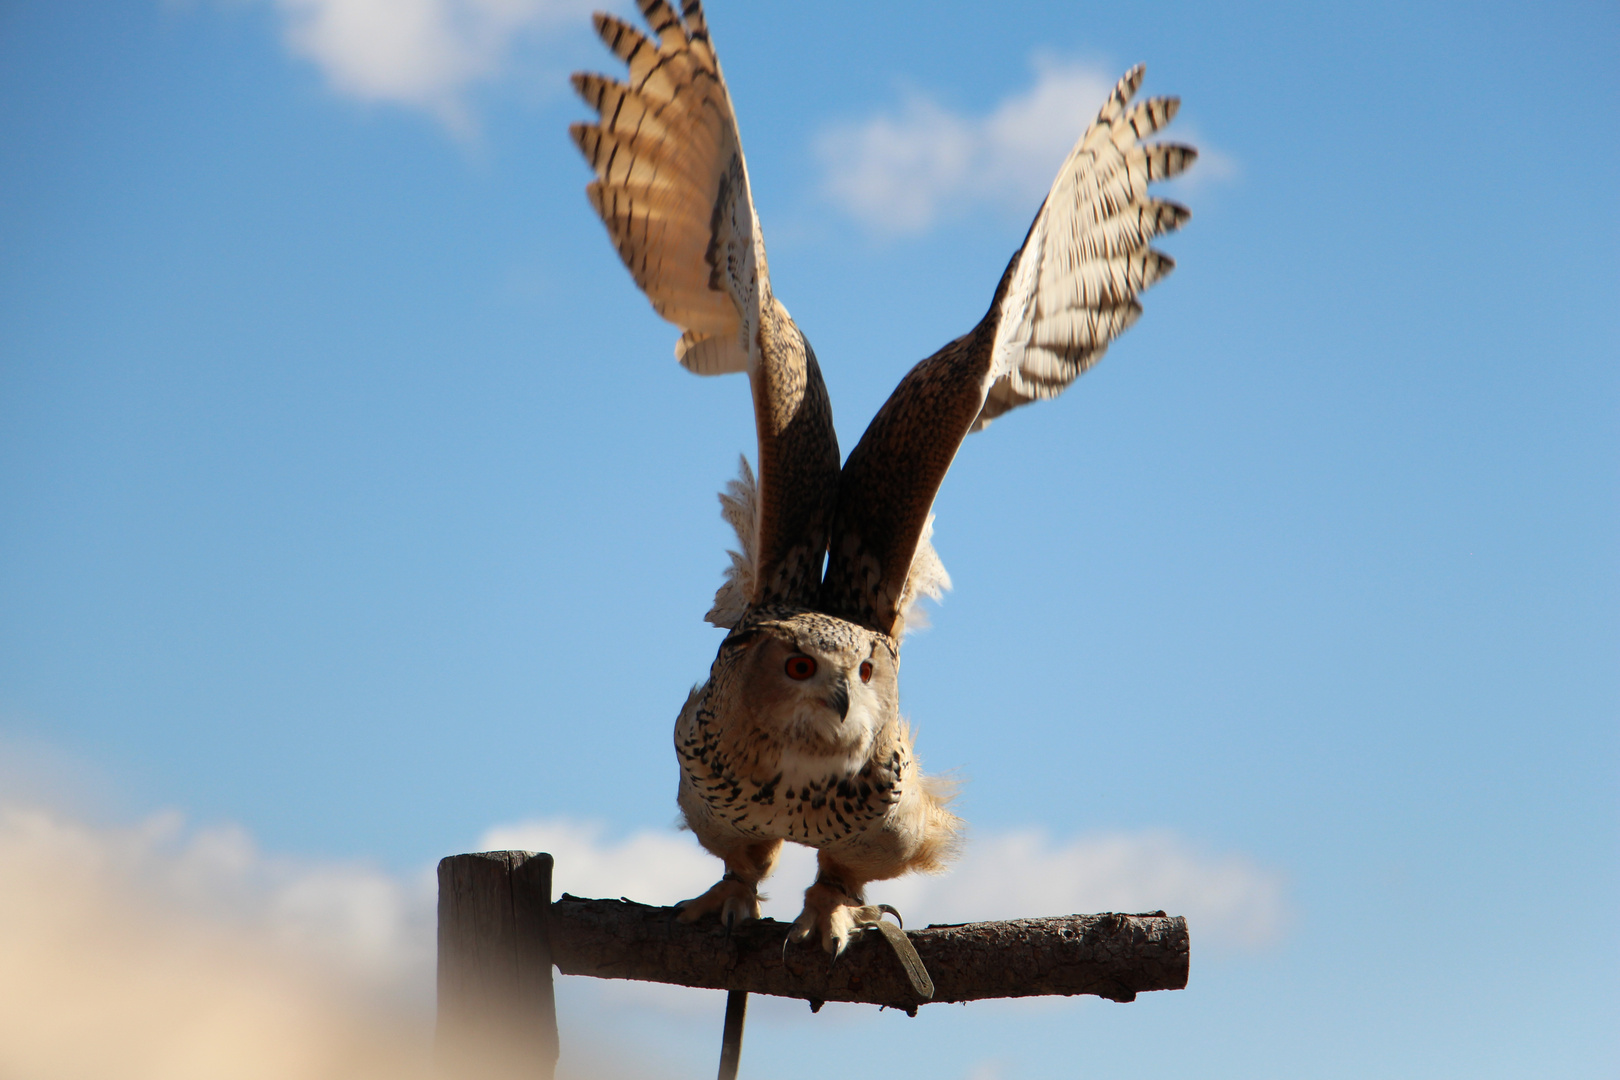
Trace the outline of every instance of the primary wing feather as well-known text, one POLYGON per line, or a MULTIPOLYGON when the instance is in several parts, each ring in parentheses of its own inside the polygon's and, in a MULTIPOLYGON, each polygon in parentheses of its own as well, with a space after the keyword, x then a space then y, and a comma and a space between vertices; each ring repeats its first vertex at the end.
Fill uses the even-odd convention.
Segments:
POLYGON ((843 467, 831 536, 828 567, 820 596, 823 609, 889 634, 903 621, 908 581, 917 571, 919 546, 936 493, 963 438, 1010 408, 1059 393, 1100 358, 1109 343, 1133 324, 1141 310, 1137 295, 1171 270, 1173 261, 1147 246, 1152 237, 1177 228, 1190 216, 1186 208, 1148 196, 1147 184, 1182 172, 1197 155, 1191 148, 1172 144, 1144 145, 1139 140, 1166 125, 1178 109, 1176 99, 1158 98, 1130 106, 1144 72, 1140 65, 1121 79, 1098 116, 1067 157, 1021 247, 1006 267, 989 310, 976 328, 912 368, 880 410, 843 467))
POLYGON ((1139 141, 1170 123, 1180 106, 1177 98, 1155 98, 1130 106, 1145 70, 1139 65, 1121 79, 1097 118, 1069 153, 1014 263, 1012 281, 988 316, 998 319, 991 385, 973 429, 1016 406, 1058 394, 1099 360, 1111 341, 1131 326, 1142 312, 1136 296, 1173 269, 1173 260, 1148 246, 1153 237, 1178 229, 1191 215, 1185 207, 1149 196, 1148 183, 1178 175, 1196 159, 1196 150, 1177 144, 1144 144, 1139 141))
POLYGON ((718 598, 711 619, 734 618, 738 603, 790 602, 808 605, 816 597, 838 478, 839 457, 826 390, 811 348, 770 288, 765 253, 731 101, 698 0, 688 0, 678 15, 666 0, 638 0, 652 37, 608 14, 593 16, 600 37, 629 68, 626 81, 585 73, 572 77, 577 92, 598 113, 598 122, 573 124, 569 132, 597 176, 586 190, 623 261, 658 313, 681 328, 675 355, 687 369, 706 375, 745 371, 750 375, 759 445, 759 475, 744 545, 748 566, 732 575, 729 596, 718 598))
POLYGON ((755 257, 757 227, 732 105, 702 19, 684 24, 666 2, 642 4, 657 41, 621 20, 599 12, 593 19, 600 37, 629 68, 627 82, 582 72, 572 77, 575 90, 599 115, 598 123, 575 123, 569 133, 597 175, 586 191, 630 273, 659 314, 683 329, 676 356, 705 375, 748 369, 750 329, 759 323, 759 282, 765 267, 755 257))

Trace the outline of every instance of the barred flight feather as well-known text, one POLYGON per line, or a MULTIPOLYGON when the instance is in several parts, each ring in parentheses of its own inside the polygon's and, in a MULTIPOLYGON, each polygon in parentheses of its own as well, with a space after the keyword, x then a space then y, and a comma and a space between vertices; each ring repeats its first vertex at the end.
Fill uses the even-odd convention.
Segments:
POLYGON ((595 125, 580 123, 569 127, 575 142, 602 182, 616 186, 638 185, 649 191, 679 189, 681 194, 697 195, 712 169, 707 164, 718 148, 697 137, 702 129, 694 129, 686 145, 678 146, 667 136, 646 133, 609 131, 595 125))
POLYGON ((621 258, 658 313, 683 330, 674 352, 684 367, 703 375, 749 370, 748 344, 759 321, 763 256, 732 108, 699 4, 688 2, 679 16, 665 0, 641 0, 652 37, 615 16, 600 13, 593 19, 600 38, 629 69, 626 81, 584 72, 572 77, 573 88, 598 115, 598 122, 573 124, 569 133, 597 176, 586 191, 621 258))
POLYGON ((686 36, 679 19, 664 0, 643 0, 639 5, 644 16, 652 28, 659 36, 662 47, 673 49, 685 45, 686 36))
POLYGON ((1174 260, 1147 246, 1151 238, 1177 230, 1191 216, 1185 207, 1148 196, 1148 184, 1182 173, 1197 158, 1194 149, 1173 143, 1145 144, 1139 141, 1168 125, 1179 109, 1179 99, 1159 96, 1131 105, 1145 70, 1140 65, 1127 72, 1065 161, 1014 264, 1000 304, 991 365, 991 382, 973 430, 978 430, 1009 408, 1055 395, 1100 359, 1110 342, 1134 323, 1141 310, 1137 296, 1174 269, 1174 260))
POLYGON ((1135 106, 1127 116, 1126 121, 1135 139, 1145 138, 1171 123, 1179 109, 1180 102, 1178 98, 1159 97, 1146 100, 1135 106))
POLYGON ((708 30, 705 17, 699 0, 683 0, 682 15, 688 26, 689 31, 694 39, 701 38, 707 41, 708 35, 708 30))
POLYGON ((676 357, 683 367, 699 375, 714 375, 746 371, 749 363, 747 348, 739 343, 735 334, 726 333, 710 336, 697 336, 690 330, 683 334, 676 347, 676 357))

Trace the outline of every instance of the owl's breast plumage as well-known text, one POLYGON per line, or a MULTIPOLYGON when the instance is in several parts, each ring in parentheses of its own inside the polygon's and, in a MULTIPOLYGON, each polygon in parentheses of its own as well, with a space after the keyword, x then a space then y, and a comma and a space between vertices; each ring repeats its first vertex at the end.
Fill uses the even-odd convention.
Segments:
POLYGON ((878 738, 868 756, 857 759, 828 755, 783 740, 763 726, 749 723, 746 716, 726 715, 739 710, 726 707, 728 675, 723 658, 717 661, 709 681, 692 693, 676 724, 675 744, 681 768, 680 803, 691 822, 695 815, 709 827, 759 840, 784 839, 818 848, 856 838, 882 825, 899 803, 910 757, 904 744, 893 738, 878 738))

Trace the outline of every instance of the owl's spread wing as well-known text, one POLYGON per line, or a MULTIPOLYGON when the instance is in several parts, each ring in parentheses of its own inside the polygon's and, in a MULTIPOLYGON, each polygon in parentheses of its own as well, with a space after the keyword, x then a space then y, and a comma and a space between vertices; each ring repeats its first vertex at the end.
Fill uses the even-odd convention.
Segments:
POLYGON ((975 329, 915 366, 877 414, 843 468, 821 607, 883 632, 894 632, 932 502, 963 438, 1007 410, 1036 399, 1055 396, 1099 359, 1110 342, 1135 322, 1141 310, 1137 295, 1171 270, 1173 261, 1147 246, 1153 236, 1177 229, 1190 215, 1186 208, 1148 196, 1147 184, 1181 173, 1197 156, 1192 147, 1139 141, 1170 122, 1180 102, 1162 97, 1130 105, 1144 73, 1139 65, 1121 79, 1096 119, 1069 154, 1022 245, 1005 270, 988 313, 975 329))
POLYGON ((627 82, 584 72, 571 77, 576 91, 599 115, 599 123, 573 123, 569 132, 597 175, 586 191, 631 274, 659 314, 682 329, 675 355, 688 370, 707 375, 748 369, 751 333, 759 325, 761 285, 766 281, 763 251, 732 106, 699 5, 689 3, 684 21, 662 0, 641 3, 656 39, 609 14, 597 13, 592 19, 603 41, 629 68, 627 82))
POLYGON ((746 371, 751 381, 759 442, 759 480, 748 555, 746 602, 812 603, 816 594, 838 479, 839 456, 828 397, 812 350, 772 291, 734 112, 699 1, 686 0, 679 15, 666 0, 638 0, 653 37, 610 15, 597 13, 593 21, 603 41, 630 68, 626 82, 584 72, 573 77, 574 87, 599 116, 598 122, 573 124, 569 132, 597 175, 586 190, 627 267, 658 313, 682 329, 675 355, 688 370, 707 375, 746 371))
POLYGON ((1097 118, 1069 154, 1011 267, 1012 277, 993 314, 998 323, 992 360, 994 375, 974 430, 1007 410, 1037 399, 1054 397, 1099 360, 1111 342, 1133 324, 1142 311, 1136 296, 1173 270, 1173 260, 1147 246, 1154 236, 1176 230, 1191 216, 1186 207, 1148 196, 1148 183, 1176 176, 1192 164, 1197 151, 1179 144, 1144 144, 1139 141, 1170 123, 1179 108, 1179 98, 1155 98, 1129 106, 1145 72, 1139 64, 1121 79, 1097 118))

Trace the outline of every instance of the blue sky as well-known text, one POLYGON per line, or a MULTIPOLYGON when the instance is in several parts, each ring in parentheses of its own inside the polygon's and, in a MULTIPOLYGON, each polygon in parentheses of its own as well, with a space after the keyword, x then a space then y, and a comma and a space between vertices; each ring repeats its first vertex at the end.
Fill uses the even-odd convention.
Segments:
MULTIPOLYGON (((981 862, 912 899, 919 922, 962 908, 1119 896, 1196 913, 1192 986, 1121 1007, 1093 1001, 997 1004, 895 1015, 764 1007, 752 1018, 744 1070, 808 1077, 853 1048, 875 1069, 926 1068, 940 1076, 1610 1077, 1616 1068, 1620 583, 1617 567, 1620 15, 1612 4, 1404 5, 741 4, 712 0, 709 16, 738 112, 775 286, 821 357, 846 451, 907 367, 977 321, 1057 162, 1101 99, 1072 100, 1144 61, 1148 92, 1184 98, 1170 133, 1206 153, 1168 193, 1194 210, 1141 322, 1062 398, 1011 414, 967 442, 940 495, 935 543, 957 586, 907 646, 902 698, 929 768, 958 771, 981 862), (1072 895, 1020 879, 998 901, 986 869, 1018 850, 1023 878, 1078 880, 1072 895)), ((702 620, 730 545, 714 494, 753 445, 745 381, 690 377, 584 201, 566 72, 614 69, 579 6, 559 0, 245 0, 0 6, 0 804, 43 808, 100 836, 176 809, 195 838, 237 829, 254 855, 403 882, 502 828, 574 842, 604 892, 647 851, 673 851, 673 717, 719 641, 702 620)), ((684 1077, 712 1069, 720 1010, 582 989, 684 1077)), ((775 889, 787 905, 804 883, 785 872, 775 889)))

